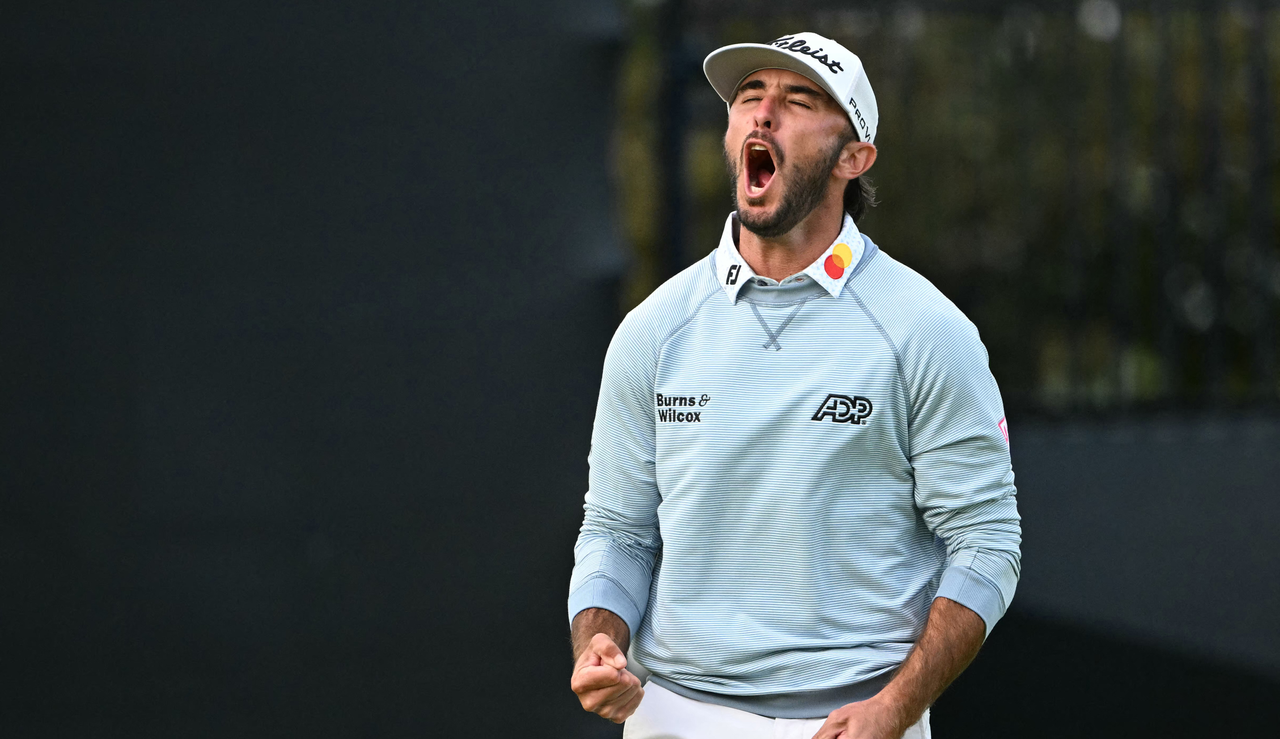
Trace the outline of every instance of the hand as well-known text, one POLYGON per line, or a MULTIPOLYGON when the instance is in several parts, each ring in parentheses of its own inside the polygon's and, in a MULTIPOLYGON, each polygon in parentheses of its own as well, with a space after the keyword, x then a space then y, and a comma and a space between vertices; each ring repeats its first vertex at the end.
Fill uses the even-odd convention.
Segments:
POLYGON ((901 718, 896 711, 876 697, 868 700, 846 705, 831 713, 813 739, 901 739, 909 724, 903 725, 901 718))
POLYGON ((610 637, 602 633, 597 633, 576 661, 571 681, 571 688, 577 694, 584 709, 595 713, 616 723, 622 723, 635 711, 644 695, 639 679, 625 669, 627 662, 626 657, 610 637))

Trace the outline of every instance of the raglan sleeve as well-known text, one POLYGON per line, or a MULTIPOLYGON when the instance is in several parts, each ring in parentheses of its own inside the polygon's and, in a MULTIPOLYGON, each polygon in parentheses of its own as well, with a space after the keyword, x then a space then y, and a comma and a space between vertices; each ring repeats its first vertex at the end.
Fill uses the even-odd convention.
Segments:
POLYGON ((936 595, 954 600, 981 615, 988 634, 1010 604, 1020 575, 1021 528, 1002 401, 976 327, 956 311, 923 323, 914 333, 904 353, 910 406, 909 447, 915 480, 914 499, 928 527, 947 544, 947 563, 936 595))
POLYGON ((589 488, 585 496, 584 519, 575 548, 575 566, 571 577, 568 605, 569 621, 586 608, 604 608, 622 617, 634 636, 646 609, 654 563, 661 544, 657 512, 660 499, 655 474, 656 448, 653 391, 657 359, 653 338, 634 311, 622 322, 606 354, 589 455, 589 488))

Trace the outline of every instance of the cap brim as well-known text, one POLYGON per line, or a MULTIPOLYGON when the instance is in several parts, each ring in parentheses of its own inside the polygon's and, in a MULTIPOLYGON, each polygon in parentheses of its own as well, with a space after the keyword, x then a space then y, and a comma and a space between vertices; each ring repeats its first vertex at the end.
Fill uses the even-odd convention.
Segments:
POLYGON ((839 104, 841 96, 833 90, 815 68, 794 56, 769 45, 749 43, 725 46, 711 53, 703 62, 704 73, 719 96, 727 103, 731 103, 735 92, 742 80, 752 73, 762 69, 784 69, 804 76, 817 84, 839 104))

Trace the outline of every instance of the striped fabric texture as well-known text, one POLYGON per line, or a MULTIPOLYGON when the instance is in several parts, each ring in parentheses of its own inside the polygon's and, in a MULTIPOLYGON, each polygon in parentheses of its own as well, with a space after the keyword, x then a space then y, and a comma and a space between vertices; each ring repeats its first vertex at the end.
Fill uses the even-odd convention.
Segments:
POLYGON ((934 596, 946 596, 978 612, 989 630, 1007 609, 1020 573, 1020 526, 1000 396, 975 326, 927 280, 882 252, 847 217, 837 241, 808 269, 779 283, 755 275, 737 252, 735 218, 731 215, 718 249, 662 286, 622 321, 606 357, 589 461, 590 483, 570 587, 569 617, 595 606, 621 615, 632 631, 634 657, 658 677, 691 689, 732 696, 762 696, 837 688, 879 676, 901 663, 922 631, 934 596))

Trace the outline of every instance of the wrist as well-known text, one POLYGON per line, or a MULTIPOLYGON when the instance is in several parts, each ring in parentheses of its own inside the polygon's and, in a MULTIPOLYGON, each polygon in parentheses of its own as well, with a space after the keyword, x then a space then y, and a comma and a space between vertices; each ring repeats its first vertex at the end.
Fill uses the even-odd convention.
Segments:
POLYGON ((625 653, 629 646, 629 631, 624 621, 617 614, 602 608, 590 608, 582 611, 574 618, 571 629, 571 640, 574 659, 578 660, 596 634, 605 634, 625 653))
POLYGON ((868 700, 895 730, 896 735, 900 735, 917 722, 923 713, 923 708, 918 709, 909 701, 895 691, 889 689, 893 686, 888 686, 883 690, 868 700))

